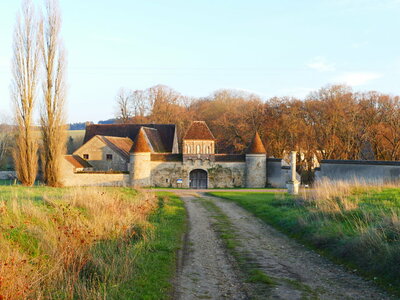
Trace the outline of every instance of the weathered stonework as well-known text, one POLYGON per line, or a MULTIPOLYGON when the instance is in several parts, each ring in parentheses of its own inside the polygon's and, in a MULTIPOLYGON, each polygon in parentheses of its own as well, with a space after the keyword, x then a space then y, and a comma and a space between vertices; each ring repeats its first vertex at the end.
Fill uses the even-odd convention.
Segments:
POLYGON ((190 172, 199 169, 206 171, 208 175, 208 188, 223 188, 244 187, 244 183, 245 163, 241 162, 237 162, 217 163, 206 160, 205 161, 199 160, 193 160, 188 163, 178 162, 171 162, 151 161, 151 172, 152 186, 159 187, 177 187, 188 188, 190 184, 190 172), (178 183, 178 179, 182 179, 182 183, 178 183))
POLYGON ((131 185, 134 187, 147 187, 151 186, 151 167, 150 169, 151 161, 151 156, 150 152, 144 152, 142 153, 135 153, 131 154, 130 158, 130 163, 131 171, 130 169, 131 181, 131 185))
POLYGON ((267 160, 265 154, 246 154, 246 187, 253 188, 264 188, 266 185, 267 177, 266 179, 267 165, 267 160))
MULTIPOLYGON (((267 184, 267 156, 260 136, 256 133, 246 154, 215 154, 215 139, 205 122, 195 121, 189 129, 183 139, 182 146, 182 154, 174 153, 176 134, 167 134, 170 138, 166 140, 165 132, 169 132, 171 125, 149 125, 151 129, 144 126, 135 129, 137 133, 133 141, 129 137, 131 132, 113 132, 114 127, 126 131, 130 126, 93 127, 89 135, 90 139, 70 157, 66 157, 64 170, 65 174, 64 185, 127 185, 135 187, 224 188, 246 187, 251 188, 264 188, 267 184), (129 174, 119 174, 81 173, 92 169, 98 171, 116 170, 123 171, 128 171, 129 174), (113 161, 107 161, 107 154, 112 155, 113 161), (87 161, 83 159, 85 154, 89 155, 87 161), (173 149, 168 152, 162 152, 166 149, 173 149), (105 132, 109 135, 98 135, 105 132), (109 136, 112 132, 116 136, 109 136), (131 145, 128 150, 126 145, 131 145)), ((271 168, 269 174, 272 180, 268 184, 281 187, 283 175, 280 161, 270 162, 271 168), (271 166, 276 163, 276 167, 271 166)))
POLYGON ((75 151, 74 154, 84 158, 84 154, 89 156, 87 160, 93 167, 94 171, 107 171, 111 170, 116 171, 128 171, 127 166, 126 160, 121 154, 102 142, 100 139, 95 137, 75 151), (107 155, 111 155, 111 160, 107 159, 107 155))

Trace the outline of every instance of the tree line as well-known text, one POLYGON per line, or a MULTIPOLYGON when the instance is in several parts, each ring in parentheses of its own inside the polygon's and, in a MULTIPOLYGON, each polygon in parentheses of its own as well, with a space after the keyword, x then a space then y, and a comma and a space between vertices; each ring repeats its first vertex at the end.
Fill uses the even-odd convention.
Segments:
POLYGON ((299 159, 304 168, 311 167, 313 157, 319 159, 357 159, 400 160, 400 97, 372 91, 364 92, 354 92, 350 87, 343 85, 330 85, 310 93, 304 100, 288 97, 275 97, 263 100, 259 95, 233 90, 218 90, 208 97, 200 98, 187 97, 167 86, 158 85, 145 90, 120 90, 116 98, 117 116, 118 123, 176 123, 181 137, 193 120, 205 120, 218 140, 217 144, 219 153, 243 153, 256 130, 261 135, 269 156, 280 157, 287 151, 296 150, 302 153, 299 159))

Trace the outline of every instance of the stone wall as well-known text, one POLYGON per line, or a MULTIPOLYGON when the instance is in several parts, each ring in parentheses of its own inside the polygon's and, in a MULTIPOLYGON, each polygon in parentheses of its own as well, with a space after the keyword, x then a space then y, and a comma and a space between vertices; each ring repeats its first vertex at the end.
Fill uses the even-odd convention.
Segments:
POLYGON ((282 169, 282 159, 274 158, 268 158, 267 161, 267 186, 271 187, 280 188, 285 188, 287 179, 288 179, 289 173, 286 169, 282 169))
POLYGON ((251 188, 264 188, 266 185, 266 154, 246 154, 246 187, 251 188))
POLYGON ((339 180, 350 181, 356 180, 360 181, 380 183, 391 182, 400 180, 400 162, 394 161, 372 161, 350 160, 321 160, 320 167, 316 172, 315 180, 320 180, 324 178, 335 181, 339 180))
POLYGON ((200 169, 207 171, 208 175, 208 188, 215 188, 244 187, 245 183, 245 162, 220 162, 216 163, 208 160, 189 160, 184 163, 180 162, 151 161, 151 170, 152 185, 158 187, 176 187, 189 188, 189 178, 191 170, 200 169), (177 183, 177 179, 182 179, 182 184, 177 183))
POLYGON ((128 171, 127 166, 128 161, 119 153, 110 147, 106 145, 98 138, 94 137, 84 145, 73 153, 83 158, 85 153, 89 155, 88 162, 93 166, 95 171, 106 171, 110 170, 119 171, 128 171), (112 160, 107 160, 107 154, 112 154, 112 160))
POLYGON ((132 153, 130 156, 130 162, 129 167, 130 165, 131 185, 137 187, 146 187, 151 186, 151 153, 132 153))
POLYGON ((10 175, 15 177, 16 176, 16 172, 14 171, 0 171, 0 178, 1 180, 10 179, 9 175, 10 177, 10 175))
POLYGON ((62 181, 64 186, 130 186, 129 178, 129 174, 125 173, 111 173, 89 172, 80 172, 76 173, 74 167, 67 160, 63 160, 62 165, 62 181))
POLYGON ((63 186, 129 186, 129 174, 121 173, 71 173, 67 174, 64 171, 63 182, 63 186))

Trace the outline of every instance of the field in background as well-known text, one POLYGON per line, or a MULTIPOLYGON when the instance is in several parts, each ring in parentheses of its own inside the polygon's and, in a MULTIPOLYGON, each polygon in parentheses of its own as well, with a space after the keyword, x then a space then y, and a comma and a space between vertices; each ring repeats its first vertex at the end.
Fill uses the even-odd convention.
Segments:
POLYGON ((84 134, 85 136, 85 130, 68 130, 67 133, 67 153, 70 154, 74 152, 77 149, 83 144, 84 134))
POLYGON ((353 271, 361 274, 383 285, 396 293, 400 294, 400 270, 399 266, 400 258, 400 189, 392 187, 377 187, 360 184, 336 183, 336 184, 324 182, 313 190, 308 191, 297 197, 292 197, 282 193, 255 193, 213 192, 209 194, 231 200, 248 210, 265 222, 300 240, 330 258, 346 265, 353 271))
POLYGON ((181 246, 181 238, 185 225, 185 213, 182 202, 179 198, 167 193, 159 193, 137 192, 128 188, 82 188, 78 189, 37 187, 29 188, 18 186, 0 186, 0 193, 0 299, 46 298, 69 299, 94 299, 108 297, 122 299, 141 299, 145 298, 162 299, 167 298, 172 289, 170 281, 175 271, 176 250, 181 246))

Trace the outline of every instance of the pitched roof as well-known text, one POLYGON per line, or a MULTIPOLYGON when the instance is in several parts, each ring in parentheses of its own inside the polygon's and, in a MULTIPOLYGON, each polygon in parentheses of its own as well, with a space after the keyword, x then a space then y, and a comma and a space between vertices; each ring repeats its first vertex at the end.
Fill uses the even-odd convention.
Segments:
POLYGON ((160 136, 159 131, 153 128, 143 127, 143 129, 153 149, 153 152, 157 152, 162 153, 167 152, 162 142, 162 140, 160 136))
POLYGON ((76 168, 90 168, 92 167, 88 162, 77 155, 64 155, 64 158, 76 168))
POLYGON ((215 140, 215 138, 207 125, 204 121, 193 121, 191 125, 187 131, 184 137, 184 139, 191 140, 215 140))
POLYGON ((127 137, 134 141, 141 127, 144 127, 156 129, 158 132, 159 138, 162 144, 164 152, 172 152, 174 144, 175 133, 176 127, 174 124, 90 124, 86 126, 86 130, 84 139, 83 143, 85 143, 89 140, 96 135, 108 136, 119 137, 127 137))
POLYGON ((266 151, 264 146, 258 133, 259 132, 256 132, 250 145, 247 151, 248 154, 266 154, 266 151))
POLYGON ((124 137, 126 138, 107 136, 103 136, 95 135, 99 138, 104 142, 110 147, 121 154, 125 159, 129 159, 129 152, 132 147, 133 143, 133 142, 130 138, 124 137))
POLYGON ((152 150, 149 144, 144 128, 142 127, 137 135, 132 148, 131 151, 131 152, 135 153, 146 152, 152 152, 152 150))

